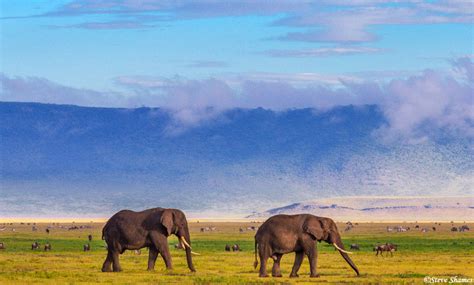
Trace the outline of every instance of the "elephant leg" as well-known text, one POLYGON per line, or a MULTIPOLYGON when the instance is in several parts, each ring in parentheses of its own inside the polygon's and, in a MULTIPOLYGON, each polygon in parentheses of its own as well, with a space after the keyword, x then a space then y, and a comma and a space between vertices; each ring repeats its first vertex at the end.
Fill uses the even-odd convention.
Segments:
POLYGON ((151 236, 153 243, 158 251, 161 255, 163 259, 167 269, 172 269, 172 263, 168 245, 167 237, 161 234, 157 233, 152 233, 151 236))
POLYGON ((301 266, 302 262, 304 258, 304 252, 300 251, 295 253, 295 259, 291 274, 290 273, 290 277, 299 277, 299 275, 297 274, 301 266))
POLYGON ((107 256, 103 264, 102 268, 102 272, 108 272, 112 271, 111 264, 112 266, 113 259, 111 250, 108 250, 107 256))
POLYGON ((158 251, 155 247, 151 246, 149 249, 148 270, 147 268, 148 271, 153 271, 154 269, 155 263, 158 255, 158 251))
POLYGON ((276 258, 274 261, 274 262, 272 270, 272 276, 275 277, 282 277, 281 271, 280 268, 280 262, 283 255, 281 254, 275 254, 276 258))
POLYGON ((265 247, 263 246, 259 246, 259 250, 260 266, 259 277, 268 277, 268 275, 266 271, 266 268, 268 257, 267 253, 265 251, 265 247))
POLYGON ((119 261, 119 252, 117 251, 112 251, 113 266, 113 270, 114 272, 118 272, 122 271, 119 261))
POLYGON ((311 247, 307 253, 307 254, 310 265, 310 277, 319 277, 319 274, 317 274, 317 251, 316 246, 311 247))

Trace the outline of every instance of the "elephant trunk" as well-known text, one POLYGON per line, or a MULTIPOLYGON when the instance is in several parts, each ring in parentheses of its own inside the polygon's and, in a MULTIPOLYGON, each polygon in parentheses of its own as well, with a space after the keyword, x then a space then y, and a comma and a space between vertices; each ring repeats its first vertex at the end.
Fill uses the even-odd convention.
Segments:
POLYGON ((185 238, 185 239, 189 244, 189 246, 186 246, 183 244, 184 247, 186 252, 186 256, 188 267, 190 270, 190 271, 194 272, 196 271, 193 264, 192 259, 192 251, 190 246, 191 242, 189 231, 188 227, 186 226, 183 237, 185 238))
MULTIPOLYGON (((346 252, 339 250, 337 251, 339 251, 341 255, 345 260, 351 267, 356 273, 359 277, 359 271, 357 267, 346 252)), ((333 236, 332 241, 333 244, 337 245, 336 249, 338 246, 339 248, 344 250, 344 246, 339 235, 340 234, 337 234, 333 236)))

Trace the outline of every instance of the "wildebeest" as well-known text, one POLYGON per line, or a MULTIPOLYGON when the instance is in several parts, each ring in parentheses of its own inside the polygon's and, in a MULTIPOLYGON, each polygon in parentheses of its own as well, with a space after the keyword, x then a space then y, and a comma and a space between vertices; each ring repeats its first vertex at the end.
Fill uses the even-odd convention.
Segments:
POLYGON ((4 242, 0 242, 0 249, 6 249, 6 246, 4 242))
POLYGON ((88 238, 89 242, 92 241, 92 235, 90 234, 89 233, 88 238))
POLYGON ((50 230, 48 228, 45 230, 48 235, 50 232, 50 230))
POLYGON ((358 244, 351 244, 350 247, 350 249, 355 250, 360 250, 360 248, 358 244))
POLYGON ((457 232, 458 230, 458 228, 456 227, 452 227, 451 230, 453 232, 457 232))
POLYGON ((44 247, 44 251, 51 251, 52 248, 50 243, 48 242, 47 242, 44 247))
POLYGON ((397 251, 397 245, 389 243, 385 243, 387 244, 378 245, 374 247, 374 251, 376 251, 376 256, 378 256, 380 252, 381 257, 382 256, 384 251, 392 253, 391 254, 391 256, 393 256, 393 252, 396 251, 397 251))
POLYGON ((89 243, 88 244, 84 244, 83 249, 84 252, 92 250, 91 249, 91 247, 89 243))
POLYGON ((33 250, 39 249, 40 244, 39 243, 35 241, 35 242, 32 243, 31 248, 33 250))
POLYGON ((466 225, 462 225, 464 226, 459 227, 459 231, 462 232, 468 231, 471 229, 466 225))
POLYGON ((241 251, 241 249, 239 245, 238 244, 234 244, 232 247, 232 251, 235 251, 233 252, 237 251, 241 251))
POLYGON ((231 251, 231 246, 227 244, 225 246, 225 251, 231 251))

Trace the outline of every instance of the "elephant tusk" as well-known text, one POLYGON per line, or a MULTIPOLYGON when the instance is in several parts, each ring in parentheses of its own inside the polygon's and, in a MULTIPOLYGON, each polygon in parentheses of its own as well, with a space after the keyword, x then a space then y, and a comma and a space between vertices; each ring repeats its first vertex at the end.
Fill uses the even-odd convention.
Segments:
POLYGON ((182 239, 183 244, 191 249, 193 249, 191 247, 184 237, 185 236, 181 236, 181 241, 182 239))
POLYGON ((332 245, 341 252, 349 254, 354 254, 352 252, 346 251, 337 246, 337 244, 333 243, 332 245))
POLYGON ((191 251, 191 254, 196 255, 201 255, 201 254, 191 251))

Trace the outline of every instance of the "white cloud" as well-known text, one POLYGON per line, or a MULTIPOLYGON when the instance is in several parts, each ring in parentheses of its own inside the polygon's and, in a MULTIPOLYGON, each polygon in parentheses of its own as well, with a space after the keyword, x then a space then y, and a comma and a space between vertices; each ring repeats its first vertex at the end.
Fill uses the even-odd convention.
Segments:
POLYGON ((187 129, 217 117, 226 110, 234 108, 254 108, 261 107, 279 111, 295 108, 329 109, 335 106, 375 104, 381 107, 389 124, 379 132, 385 137, 400 138, 407 137, 414 141, 432 136, 431 132, 441 129, 474 138, 473 69, 473 64, 470 58, 465 57, 452 61, 457 77, 441 72, 428 70, 419 75, 410 76, 405 79, 392 79, 387 82, 365 81, 350 77, 343 77, 330 79, 311 74, 280 75, 274 74, 250 74, 245 76, 223 79, 189 80, 178 77, 169 79, 148 77, 116 77, 116 83, 126 88, 129 92, 118 93, 97 91, 67 87, 39 78, 11 78, 4 75, 0 76, 1 101, 24 101, 48 103, 73 104, 88 106, 133 107, 145 106, 160 107, 170 110, 174 115, 175 121, 170 131, 187 129))
POLYGON ((346 55, 363 54, 367 54, 378 53, 383 51, 383 49, 366 47, 349 47, 342 46, 338 47, 328 47, 311 49, 301 50, 270 50, 263 53, 273 57, 322 57, 331 56, 346 55))

